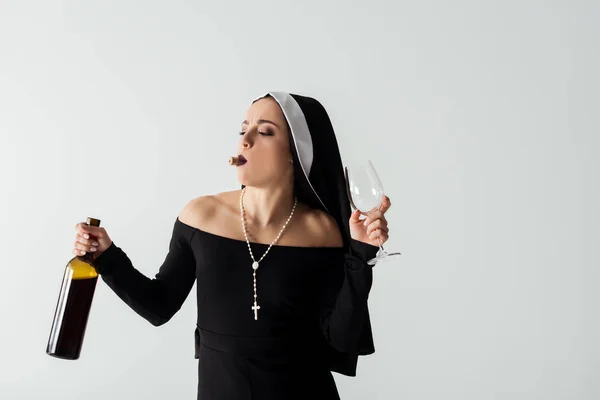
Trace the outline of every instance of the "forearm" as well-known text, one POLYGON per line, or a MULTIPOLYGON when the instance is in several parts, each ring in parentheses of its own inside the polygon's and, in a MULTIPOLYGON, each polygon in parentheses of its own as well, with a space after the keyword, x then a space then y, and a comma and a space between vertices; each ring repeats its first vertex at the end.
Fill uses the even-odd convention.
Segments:
POLYGON ((373 279, 372 267, 365 262, 374 256, 378 248, 355 240, 352 244, 350 253, 346 254, 344 261, 343 277, 334 280, 342 280, 338 290, 335 294, 335 299, 329 308, 325 309, 322 315, 322 327, 323 333, 332 347, 338 351, 349 353, 357 353, 359 341, 364 330, 370 326, 368 310, 368 299, 372 285, 373 279))
POLYGON ((132 309, 138 314, 156 326, 163 324, 169 320, 179 308, 169 295, 169 290, 165 283, 158 280, 149 278, 133 267, 131 261, 124 251, 113 243, 107 250, 96 259, 93 263, 104 282, 132 309))

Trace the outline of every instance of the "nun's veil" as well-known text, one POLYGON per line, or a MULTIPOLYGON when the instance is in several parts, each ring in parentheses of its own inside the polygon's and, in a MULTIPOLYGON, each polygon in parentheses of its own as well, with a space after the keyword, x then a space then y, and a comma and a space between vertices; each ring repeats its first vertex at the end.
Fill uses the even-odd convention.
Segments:
POLYGON ((346 190, 343 167, 340 153, 332 124, 324 107, 314 98, 282 92, 270 92, 254 100, 271 97, 280 105, 289 127, 290 146, 294 162, 294 181, 295 193, 299 201, 303 202, 313 208, 317 208, 329 213, 336 221, 343 236, 344 246, 348 247, 350 243, 349 220, 351 212, 350 205, 346 190))

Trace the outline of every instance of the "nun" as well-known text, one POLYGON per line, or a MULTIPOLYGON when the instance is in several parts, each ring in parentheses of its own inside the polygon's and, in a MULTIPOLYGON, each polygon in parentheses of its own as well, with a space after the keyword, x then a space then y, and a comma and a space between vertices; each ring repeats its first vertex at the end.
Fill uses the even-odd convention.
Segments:
MULTIPOLYGON (((155 326, 165 324, 178 312, 196 282, 197 317, 193 337, 198 369, 197 398, 202 400, 299 399, 314 398, 329 400, 340 398, 332 372, 356 377, 358 358, 375 352, 368 303, 374 268, 366 263, 390 237, 385 214, 392 204, 386 196, 378 210, 362 218, 360 212, 352 212, 347 193, 341 157, 333 127, 325 108, 315 98, 283 92, 269 92, 255 99, 250 105, 241 126, 236 154, 228 160, 236 172, 241 189, 197 197, 188 201, 175 219, 167 254, 154 277, 147 277, 134 267, 128 255, 112 241, 104 228, 78 224, 74 253, 91 252, 94 266, 108 287, 132 310, 155 326)), ((164 376, 164 385, 170 385, 169 376, 164 376)), ((174 396, 182 388, 172 387, 174 396)))

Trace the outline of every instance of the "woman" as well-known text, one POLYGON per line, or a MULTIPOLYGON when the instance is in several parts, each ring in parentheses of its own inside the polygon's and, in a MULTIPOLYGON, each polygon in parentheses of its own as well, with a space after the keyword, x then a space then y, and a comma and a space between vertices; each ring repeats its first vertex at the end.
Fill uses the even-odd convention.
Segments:
POLYGON ((242 128, 238 152, 242 161, 236 168, 242 189, 194 199, 188 202, 175 220, 168 255, 152 280, 135 269, 127 255, 113 243, 104 229, 78 224, 74 254, 92 253, 96 269, 111 289, 136 312, 156 326, 164 324, 179 310, 196 281, 198 316, 195 331, 195 355, 198 360, 198 399, 301 399, 311 396, 321 399, 340 399, 331 371, 355 377, 358 356, 374 353, 367 301, 372 281, 372 268, 365 262, 376 254, 378 243, 388 241, 388 228, 384 214, 391 205, 386 196, 380 210, 361 220, 359 212, 351 213, 345 187, 342 163, 332 125, 324 108, 316 99, 274 91, 255 100, 248 110, 242 128))

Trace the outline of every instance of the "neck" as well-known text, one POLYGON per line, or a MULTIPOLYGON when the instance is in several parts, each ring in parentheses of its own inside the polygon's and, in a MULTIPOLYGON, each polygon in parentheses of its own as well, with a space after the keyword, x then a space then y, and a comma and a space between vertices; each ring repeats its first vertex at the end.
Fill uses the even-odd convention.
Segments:
POLYGON ((247 223, 247 225, 262 229, 274 227, 280 229, 290 215, 294 202, 294 198, 293 187, 283 185, 279 187, 266 189, 253 187, 247 187, 242 199, 247 223))

